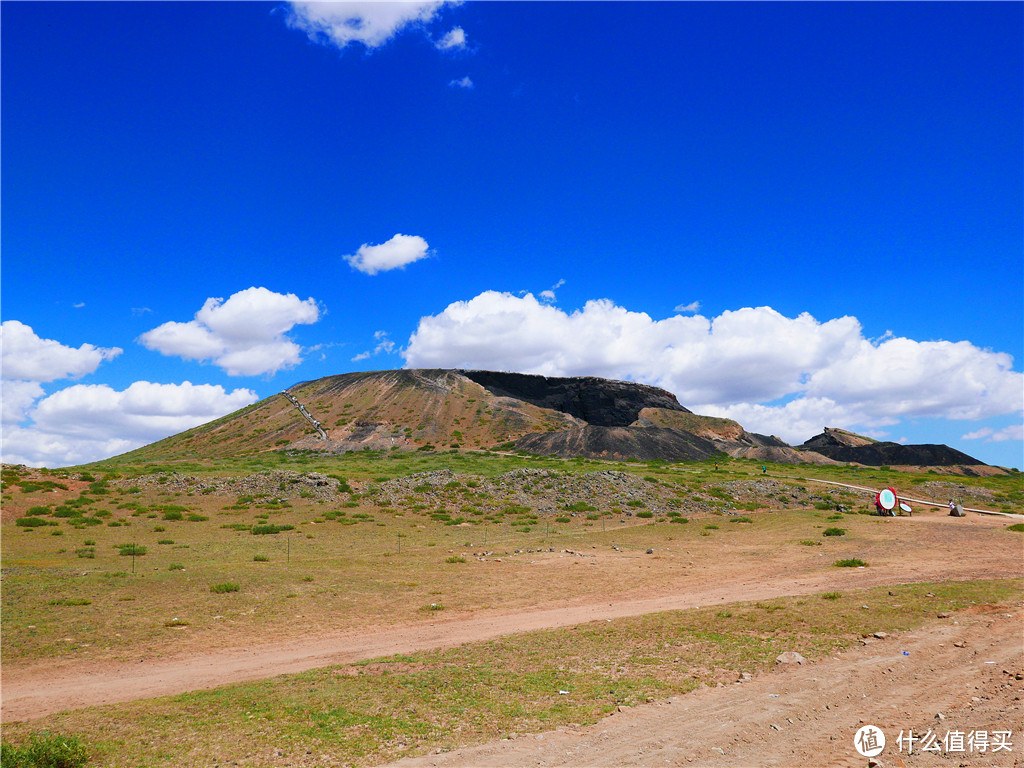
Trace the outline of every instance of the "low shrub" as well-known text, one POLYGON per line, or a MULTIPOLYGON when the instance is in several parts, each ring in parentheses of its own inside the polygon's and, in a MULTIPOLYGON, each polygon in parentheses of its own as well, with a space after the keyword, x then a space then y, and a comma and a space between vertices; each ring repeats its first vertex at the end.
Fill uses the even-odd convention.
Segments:
POLYGON ((88 764, 89 754, 86 745, 78 737, 55 734, 45 731, 32 733, 28 744, 18 747, 5 742, 0 745, 0 763, 5 768, 83 768, 88 764))
POLYGON ((237 583, 225 582, 211 585, 210 590, 213 593, 220 594, 240 591, 240 587, 237 583))
POLYGON ((856 558, 852 558, 850 559, 843 559, 835 561, 834 565, 838 567, 864 567, 868 566, 868 563, 856 558))
POLYGON ((845 529, 836 527, 828 527, 823 532, 823 536, 829 537, 840 536, 844 536, 846 532, 845 529))
POLYGON ((276 524, 266 524, 262 525, 253 525, 250 532, 254 535, 273 535, 285 531, 294 529, 294 526, 287 524, 278 525, 276 524))

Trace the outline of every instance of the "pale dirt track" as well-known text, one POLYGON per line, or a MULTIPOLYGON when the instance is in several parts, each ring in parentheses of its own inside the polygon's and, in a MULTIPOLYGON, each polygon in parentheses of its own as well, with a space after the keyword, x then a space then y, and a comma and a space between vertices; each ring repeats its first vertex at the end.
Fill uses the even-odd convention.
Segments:
POLYGON ((614 766, 762 766, 864 768, 869 762, 854 750, 854 736, 861 725, 872 724, 885 732, 887 746, 880 758, 884 766, 1012 766, 1024 764, 1024 679, 1024 640, 1021 635, 1024 613, 1018 605, 1010 614, 1004 609, 957 613, 937 626, 895 635, 818 662, 762 674, 747 682, 700 690, 671 700, 620 711, 590 727, 519 736, 477 747, 397 761, 390 768, 450 768, 552 766, 591 767, 614 766), (899 751, 898 734, 912 729, 921 735, 931 728, 941 739, 949 731, 1012 731, 1010 751, 912 755, 899 751))
MULTIPOLYGON (((906 558, 882 568, 819 570, 793 575, 769 562, 747 563, 742 569, 714 568, 687 580, 684 586, 654 588, 645 596, 618 596, 597 602, 566 602, 517 611, 480 611, 426 623, 366 628, 356 631, 275 642, 248 640, 248 647, 216 650, 177 657, 141 658, 134 663, 72 661, 20 666, 4 665, 2 683, 2 721, 7 722, 37 719, 58 711, 163 696, 390 655, 428 649, 447 648, 515 633, 655 612, 833 590, 845 590, 922 581, 988 579, 1020 576, 1024 570, 1019 551, 1003 548, 990 550, 980 547, 969 555, 942 559, 906 558)), ((913 523, 931 526, 942 518, 914 518, 913 523)), ((974 524, 988 527, 994 523, 978 520, 974 524)))

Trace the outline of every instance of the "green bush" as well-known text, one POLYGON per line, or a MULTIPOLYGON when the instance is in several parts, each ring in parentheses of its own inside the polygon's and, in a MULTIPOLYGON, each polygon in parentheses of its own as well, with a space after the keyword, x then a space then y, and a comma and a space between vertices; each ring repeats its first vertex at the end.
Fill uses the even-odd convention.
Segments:
POLYGON ((253 558, 253 562, 269 562, 269 557, 265 555, 260 554, 256 554, 253 558))
POLYGON ((31 734, 29 743, 20 747, 4 742, 0 747, 0 764, 5 768, 82 768, 88 764, 88 750, 85 744, 77 737, 62 736, 44 731, 31 734))
POLYGON ((864 567, 868 566, 868 563, 856 558, 852 558, 850 559, 844 559, 835 561, 834 565, 838 567, 864 567))
POLYGON ((829 537, 840 536, 844 536, 846 532, 845 529, 836 527, 828 527, 823 532, 823 536, 829 537))
POLYGON ((571 518, 568 516, 559 516, 555 518, 555 522, 560 523, 567 523, 571 522, 571 518))
POLYGON ((584 512, 590 512, 597 511, 597 508, 585 502, 581 501, 565 505, 565 509, 569 511, 584 512))
POLYGON ((1024 523, 1017 523, 1007 527, 1006 530, 1010 531, 1019 532, 1024 532, 1024 523))
POLYGON ((42 518, 34 517, 21 517, 16 520, 16 525, 20 527, 31 528, 39 527, 49 525, 50 523, 42 518))
POLYGON ((641 511, 636 513, 636 517, 646 519, 653 518, 653 512, 647 511, 641 511))
POLYGON ((173 521, 180 521, 184 519, 184 515, 180 511, 174 510, 164 512, 163 517, 164 520, 173 521))
POLYGON ((266 524, 262 525, 253 525, 250 532, 254 535, 273 535, 285 531, 294 529, 294 526, 286 524, 281 525, 271 524, 266 524))
POLYGON ((237 583, 225 582, 211 585, 210 592, 220 594, 225 593, 236 592, 240 591, 240 587, 237 583))
POLYGON ((119 545, 116 545, 119 550, 119 554, 122 556, 141 556, 146 554, 147 550, 145 546, 134 544, 123 544, 119 545))

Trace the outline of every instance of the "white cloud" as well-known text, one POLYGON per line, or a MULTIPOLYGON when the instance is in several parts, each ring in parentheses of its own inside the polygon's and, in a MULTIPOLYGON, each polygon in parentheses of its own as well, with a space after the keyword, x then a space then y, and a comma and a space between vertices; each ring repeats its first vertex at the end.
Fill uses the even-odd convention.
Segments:
POLYGON ((280 294, 261 287, 252 287, 234 294, 225 301, 221 298, 209 298, 190 322, 167 322, 139 336, 139 342, 151 350, 192 360, 211 361, 230 375, 249 375, 270 374, 297 365, 301 360, 301 347, 284 335, 297 324, 311 324, 319 319, 319 307, 313 298, 301 300, 293 294, 280 294))
POLYGON ((466 36, 464 31, 461 27, 456 27, 451 30, 439 41, 435 45, 440 50, 448 50, 462 48, 466 46, 466 36))
POLYGON ((677 305, 674 309, 675 312, 680 313, 694 313, 700 311, 701 303, 698 301, 694 301, 688 304, 683 304, 677 305))
POLYGON ((448 83, 449 87, 467 89, 474 89, 474 84, 468 75, 467 75, 459 79, 453 79, 448 83))
POLYGON ((1020 441, 1024 440, 1024 425, 1020 424, 1014 424, 998 430, 986 427, 980 429, 963 435, 961 439, 966 440, 983 439, 988 442, 1020 441))
POLYGON ((374 339, 378 342, 373 351, 365 351, 354 356, 351 360, 355 362, 361 361, 382 353, 392 353, 395 349, 395 342, 389 339, 386 331, 379 330, 374 333, 374 339))
POLYGON ((103 361, 112 359, 123 353, 121 348, 102 348, 86 343, 77 348, 66 346, 57 341, 38 337, 31 327, 15 320, 8 320, 0 324, 0 343, 2 347, 2 375, 5 380, 22 380, 38 382, 48 382, 64 378, 77 378, 95 371, 103 361))
POLYGON ((404 267, 409 264, 427 257, 430 253, 428 244, 421 236, 398 234, 382 244, 377 245, 363 244, 355 254, 347 255, 343 257, 354 269, 369 275, 404 267))
POLYGON ((44 391, 40 383, 32 381, 13 381, 3 380, 0 384, 2 388, 0 395, 0 403, 2 414, 0 421, 4 426, 18 424, 26 418, 26 412, 38 398, 43 397, 44 391))
POLYGON ((919 342, 898 337, 875 342, 865 339, 857 318, 843 317, 821 322, 806 313, 791 319, 768 307, 729 310, 714 318, 676 315, 659 321, 604 300, 588 301, 583 308, 569 314, 528 294, 519 298, 507 293, 485 292, 467 301, 453 303, 438 315, 422 317, 403 354, 409 367, 451 367, 511 370, 555 376, 592 375, 640 381, 663 387, 677 394, 681 403, 697 412, 734 418, 753 431, 775 434, 790 442, 801 442, 828 426, 875 428, 895 424, 902 418, 933 417, 970 420, 1020 411, 1024 396, 1024 375, 1011 369, 1011 356, 982 349, 967 342, 919 342))
POLYGON ((73 385, 42 399, 28 414, 34 421, 33 426, 4 428, 3 461, 54 467, 89 462, 130 450, 209 421, 255 402, 258 396, 250 389, 238 389, 228 393, 220 385, 162 384, 139 380, 120 392, 106 385, 73 385))
MULTIPOLYGON (((443 6, 458 4, 439 0, 420 1, 413 2, 291 2, 286 22, 290 27, 303 31, 314 42, 343 49, 351 43, 360 43, 368 49, 379 48, 399 32, 410 25, 425 25, 434 19, 443 6)), ((445 39, 457 31, 452 30, 445 39)))

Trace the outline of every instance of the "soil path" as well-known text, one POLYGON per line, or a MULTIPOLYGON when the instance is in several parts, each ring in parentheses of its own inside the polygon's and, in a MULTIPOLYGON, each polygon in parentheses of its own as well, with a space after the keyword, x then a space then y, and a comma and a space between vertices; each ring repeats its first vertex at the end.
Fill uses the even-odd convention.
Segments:
POLYGON ((993 551, 943 562, 933 560, 901 563, 884 568, 832 569, 791 576, 758 573, 755 569, 743 574, 709 574, 680 589, 642 597, 618 596, 600 601, 577 601, 516 611, 480 611, 426 623, 380 627, 285 641, 253 643, 248 647, 219 650, 179 657, 141 658, 135 663, 68 662, 3 667, 2 722, 36 719, 60 711, 174 694, 390 655, 428 649, 447 648, 515 633, 669 610, 842 589, 846 590, 920 581, 1019 577, 1024 569, 1015 553, 993 551))
POLYGON ((994 609, 958 613, 940 624, 891 636, 850 650, 840 656, 785 670, 780 667, 743 683, 704 689, 660 703, 625 709, 589 727, 521 736, 481 746, 399 761, 392 768, 460 768, 492 766, 770 766, 823 766, 862 768, 869 762, 855 750, 854 739, 859 727, 868 724, 881 728, 887 743, 879 758, 884 766, 1021 765, 1024 744, 1024 679, 1023 610, 1018 606, 1010 613, 994 609), (901 735, 912 731, 921 736, 932 730, 940 745, 948 732, 982 732, 1011 731, 1008 749, 967 750, 910 755, 901 735))

